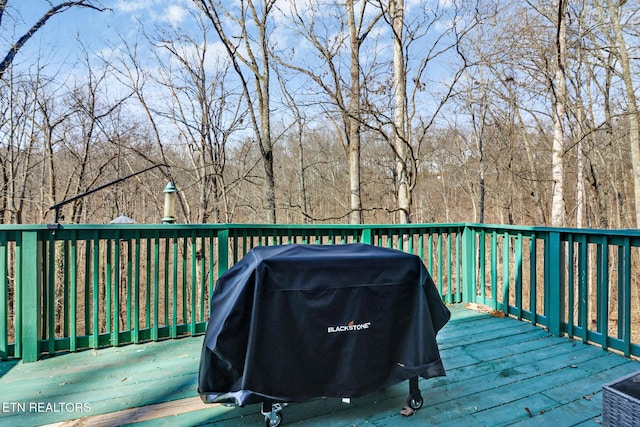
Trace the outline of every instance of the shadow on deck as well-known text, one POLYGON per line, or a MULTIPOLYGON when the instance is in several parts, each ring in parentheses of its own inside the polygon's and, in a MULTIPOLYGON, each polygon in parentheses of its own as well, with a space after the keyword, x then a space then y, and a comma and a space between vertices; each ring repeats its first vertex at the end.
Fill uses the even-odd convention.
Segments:
MULTIPOLYGON (((586 426, 600 424, 602 409, 602 385, 640 369, 640 363, 580 342, 551 336, 545 330, 514 319, 496 317, 457 305, 451 307, 452 319, 438 335, 439 346, 447 373, 446 377, 420 381, 420 386, 425 404, 414 416, 404 417, 400 414, 408 393, 408 382, 353 400, 351 404, 344 404, 338 399, 319 399, 287 406, 282 413, 284 417, 283 426, 388 426, 439 425, 490 426, 513 425, 586 426)), ((258 405, 236 408, 202 404, 197 394, 197 372, 203 337, 197 337, 63 355, 29 364, 0 362, 0 425, 19 426, 55 425, 60 426, 111 426, 133 424, 137 426, 186 426, 205 425, 231 427, 265 425, 258 405)))

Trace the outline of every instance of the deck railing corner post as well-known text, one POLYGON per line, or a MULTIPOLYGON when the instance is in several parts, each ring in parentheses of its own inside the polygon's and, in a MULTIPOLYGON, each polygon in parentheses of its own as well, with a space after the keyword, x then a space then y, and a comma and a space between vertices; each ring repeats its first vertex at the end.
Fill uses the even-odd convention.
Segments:
POLYGON ((44 265, 42 256, 43 246, 37 231, 23 231, 21 241, 21 248, 20 265, 18 265, 21 282, 22 361, 26 363, 38 361, 40 355, 40 339, 42 335, 42 289, 44 265))
POLYGON ((561 235, 559 231, 549 232, 549 238, 547 242, 548 250, 546 254, 548 262, 548 271, 545 272, 548 282, 548 295, 549 301, 548 326, 549 332, 556 336, 560 336, 562 331, 562 322, 564 306, 563 296, 564 296, 563 288, 564 284, 564 261, 565 259, 563 247, 561 240, 561 235))
POLYGON ((361 235, 360 242, 366 244, 372 244, 372 230, 369 228, 365 228, 364 230, 363 228, 361 235))
POLYGON ((229 264, 229 229, 225 228, 218 231, 218 277, 220 277, 223 273, 227 271, 229 264))

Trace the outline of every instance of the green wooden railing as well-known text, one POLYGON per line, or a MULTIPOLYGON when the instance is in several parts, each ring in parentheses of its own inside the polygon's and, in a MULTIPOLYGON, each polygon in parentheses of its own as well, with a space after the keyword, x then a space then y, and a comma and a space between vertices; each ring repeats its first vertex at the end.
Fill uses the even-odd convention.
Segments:
POLYGON ((0 226, 0 359, 21 358, 27 362, 38 360, 42 355, 196 335, 205 332, 210 297, 218 277, 254 246, 297 243, 310 244, 340 244, 360 242, 402 250, 421 256, 445 303, 474 303, 546 328, 555 335, 564 335, 629 355, 640 356, 640 322, 640 249, 640 230, 615 231, 464 224, 356 225, 249 225, 243 224, 159 225, 108 225, 0 226))

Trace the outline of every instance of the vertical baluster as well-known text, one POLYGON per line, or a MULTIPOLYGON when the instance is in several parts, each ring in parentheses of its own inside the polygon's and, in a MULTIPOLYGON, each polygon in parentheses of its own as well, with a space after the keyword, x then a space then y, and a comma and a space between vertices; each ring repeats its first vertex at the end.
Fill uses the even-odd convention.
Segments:
POLYGON ((96 231, 91 242, 92 250, 91 257, 92 255, 92 263, 93 267, 92 272, 92 287, 93 305, 92 310, 93 318, 92 347, 95 349, 99 348, 99 339, 101 327, 100 322, 101 299, 100 286, 100 241, 98 232, 96 231))
POLYGON ((9 293, 8 270, 8 248, 7 233, 1 233, 0 236, 0 360, 5 360, 10 356, 9 351, 9 340, 8 336, 9 322, 8 323, 9 312, 8 308, 9 304, 8 297, 9 293))
MULTIPOLYGON (((487 304, 486 285, 486 264, 485 260, 486 254, 486 233, 483 228, 478 234, 478 258, 477 267, 480 271, 479 278, 479 282, 476 287, 473 288, 475 292, 480 294, 480 303, 485 305, 487 304)), ((476 272, 473 268, 472 274, 476 277, 476 272)), ((475 253, 472 255, 475 260, 475 253)))
POLYGON ((56 299, 55 295, 56 283, 56 252, 57 244, 53 233, 50 233, 48 239, 47 264, 47 278, 45 304, 46 320, 46 330, 48 341, 48 352, 51 354, 55 353, 56 329, 56 299))
POLYGON ((580 336, 583 342, 587 342, 588 338, 589 323, 589 309, 588 276, 588 245, 586 235, 582 234, 578 239, 579 244, 578 249, 579 253, 578 260, 579 302, 579 317, 578 324, 582 327, 580 336))
POLYGON ((159 282, 160 258, 160 248, 159 235, 157 232, 153 240, 153 255, 154 259, 153 278, 153 317, 151 333, 151 338, 153 341, 157 341, 159 337, 159 302, 159 292, 160 286, 159 282))
POLYGON ((134 260, 134 264, 133 299, 134 309, 132 331, 132 341, 136 344, 140 342, 140 309, 141 311, 140 302, 140 275, 141 271, 140 266, 141 258, 140 260, 141 252, 141 239, 139 233, 135 238, 134 251, 135 249, 134 260))
POLYGON ((133 267, 132 241, 131 236, 125 239, 127 251, 126 273, 126 316, 125 323, 124 327, 127 332, 131 333, 132 325, 132 295, 133 267))
POLYGON ((121 288, 121 278, 120 235, 119 231, 117 231, 113 240, 114 251, 113 268, 113 329, 111 337, 111 344, 114 346, 118 346, 120 342, 120 308, 121 300, 120 296, 121 288))
POLYGON ((452 255, 451 234, 449 231, 447 234, 447 303, 453 303, 452 280, 452 255))
POLYGON ((75 230, 71 234, 69 262, 70 261, 68 268, 70 271, 70 287, 69 304, 68 308, 69 312, 69 350, 73 352, 77 351, 77 234, 75 230))
POLYGON ((105 305, 105 331, 109 336, 109 340, 112 344, 112 329, 111 325, 112 301, 112 248, 111 250, 112 242, 110 239, 105 239, 105 255, 106 259, 105 264, 105 291, 104 295, 105 305))
POLYGON ((575 299, 575 276, 574 259, 575 255, 574 242, 574 235, 570 233, 567 237, 568 254, 567 255, 568 262, 566 263, 567 275, 567 333, 569 337, 574 337, 574 327, 575 323, 574 319, 575 299))
POLYGON ((531 238, 529 244, 530 261, 529 272, 530 284, 529 282, 530 300, 530 304, 529 309, 531 313, 532 317, 532 322, 535 326, 538 322, 537 307, 537 236, 535 233, 531 238))
POLYGON ((497 289, 498 277, 497 272, 498 244, 497 240, 498 240, 497 232, 494 230, 491 235, 491 246, 490 250, 491 266, 491 296, 492 306, 493 310, 498 310, 498 302, 497 289))
MULTIPOLYGON (((190 299, 191 297, 190 306, 190 324, 189 331, 192 336, 196 333, 197 307, 197 290, 196 286, 198 281, 197 280, 196 243, 195 233, 193 233, 191 240, 191 255, 190 259, 191 267, 191 288, 190 299)), ((184 275, 186 277, 186 271, 184 275)), ((186 323, 186 317, 185 320, 186 323)))
POLYGON ((510 256, 511 240, 509 235, 507 231, 503 234, 502 247, 502 261, 503 273, 502 288, 503 292, 502 299, 502 309, 505 315, 509 315, 510 281, 510 256))
POLYGON ((522 302, 522 281, 523 267, 522 263, 523 255, 523 237, 522 233, 517 233, 516 240, 516 245, 514 258, 515 268, 515 276, 514 280, 515 290, 516 296, 515 294, 516 315, 519 320, 522 320, 523 311, 522 302))

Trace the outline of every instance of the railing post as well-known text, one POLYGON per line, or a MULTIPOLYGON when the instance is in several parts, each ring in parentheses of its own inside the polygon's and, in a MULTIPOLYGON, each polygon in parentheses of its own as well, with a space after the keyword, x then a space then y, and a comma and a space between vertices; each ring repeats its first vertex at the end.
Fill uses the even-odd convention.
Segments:
POLYGON ((42 243, 39 239, 37 231, 22 232, 21 253, 21 262, 19 266, 19 273, 21 277, 21 290, 22 358, 23 362, 34 362, 38 360, 40 355, 40 351, 39 344, 42 333, 42 309, 41 304, 42 300, 41 296, 43 267, 42 256, 42 243))
POLYGON ((475 268, 474 264, 475 258, 475 249, 474 245, 475 237, 475 231, 467 226, 465 226, 462 232, 462 272, 463 270, 462 281, 463 288, 462 299, 463 303, 475 302, 475 268))
POLYGON ((218 230, 218 279, 228 269, 229 257, 229 229, 218 230))
POLYGON ((564 282, 564 252, 559 232, 550 232, 548 241, 545 243, 549 246, 546 254, 548 258, 548 270, 545 274, 547 275, 549 295, 548 294, 549 302, 548 324, 549 332, 557 336, 561 336, 561 326, 564 303, 563 298, 564 294, 563 290, 564 282))
POLYGON ((372 244, 372 230, 369 228, 367 228, 362 230, 360 242, 366 244, 372 244))

